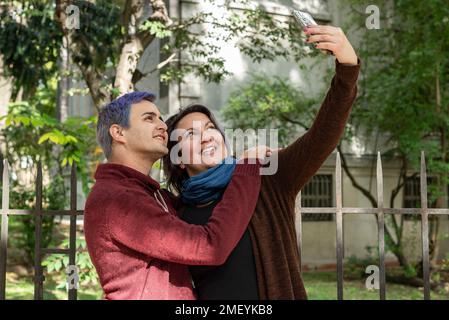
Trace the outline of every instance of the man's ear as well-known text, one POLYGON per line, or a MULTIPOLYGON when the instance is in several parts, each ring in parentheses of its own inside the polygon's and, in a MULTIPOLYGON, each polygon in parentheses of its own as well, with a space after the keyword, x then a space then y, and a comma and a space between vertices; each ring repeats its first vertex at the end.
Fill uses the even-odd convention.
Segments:
POLYGON ((125 143, 125 138, 123 134, 123 129, 120 125, 116 124, 113 124, 109 129, 109 133, 114 141, 125 143))

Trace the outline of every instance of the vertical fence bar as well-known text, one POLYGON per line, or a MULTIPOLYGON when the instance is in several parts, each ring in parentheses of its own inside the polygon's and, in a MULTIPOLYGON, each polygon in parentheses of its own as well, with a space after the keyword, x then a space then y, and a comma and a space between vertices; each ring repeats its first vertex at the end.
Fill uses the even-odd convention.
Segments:
MULTIPOLYGON (((70 209, 71 213, 70 218, 70 223, 69 246, 69 266, 76 266, 76 224, 77 218, 76 214, 77 200, 77 185, 76 170, 76 166, 73 162, 71 170, 71 188, 70 209)), ((68 291, 68 300, 77 300, 77 289, 72 287, 68 291)), ((79 280, 76 277, 75 281, 79 280)))
POLYGON ((422 150, 421 155, 420 185, 421 191, 421 224, 422 246, 423 270, 424 292, 424 300, 430 300, 430 285, 429 262, 429 237, 428 222, 427 199, 427 179, 426 168, 425 155, 422 150))
POLYGON ((337 294, 338 300, 343 300, 343 219, 342 208, 341 171, 341 164, 340 155, 341 154, 337 153, 336 166, 336 234, 337 246, 336 250, 337 258, 337 294))
POLYGON ((2 199, 1 222, 1 227, 0 260, 0 300, 6 300, 6 277, 7 255, 8 226, 9 195, 9 170, 8 163, 5 158, 3 161, 2 190, 2 199))
POLYGON ((386 283, 385 260, 385 249, 384 226, 384 214, 383 207, 384 209, 383 196, 383 173, 380 152, 378 152, 377 157, 377 183, 378 213, 378 238, 379 260, 379 271, 380 297, 381 300, 385 300, 386 296, 386 283))
POLYGON ((43 300, 43 283, 44 279, 42 267, 41 263, 42 255, 41 248, 42 226, 42 183, 43 185, 42 176, 42 165, 40 160, 37 165, 36 193, 35 216, 35 248, 34 255, 35 253, 34 261, 35 259, 34 272, 34 300, 43 300))
POLYGON ((298 206, 297 204, 298 212, 295 214, 297 215, 296 219, 297 237, 298 243, 300 268, 300 272, 302 272, 302 216, 301 212, 302 207, 301 198, 301 192, 300 190, 298 197, 298 206))

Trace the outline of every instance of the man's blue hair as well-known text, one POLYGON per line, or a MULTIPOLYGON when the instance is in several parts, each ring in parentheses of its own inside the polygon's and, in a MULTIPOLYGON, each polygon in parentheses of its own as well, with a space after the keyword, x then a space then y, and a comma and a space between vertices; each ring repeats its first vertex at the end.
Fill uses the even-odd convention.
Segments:
POLYGON ((98 115, 97 131, 96 134, 98 143, 100 144, 107 159, 111 156, 112 150, 112 138, 108 131, 113 124, 119 125, 125 128, 129 128, 129 117, 132 104, 135 104, 145 100, 152 102, 154 101, 156 97, 153 93, 136 91, 134 92, 128 93, 112 101, 101 109, 98 115))

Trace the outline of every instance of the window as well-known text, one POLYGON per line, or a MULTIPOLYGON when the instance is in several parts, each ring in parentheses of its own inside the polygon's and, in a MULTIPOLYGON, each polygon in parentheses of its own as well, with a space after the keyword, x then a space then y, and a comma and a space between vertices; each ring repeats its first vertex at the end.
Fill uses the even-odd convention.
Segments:
MULTIPOLYGON (((301 195, 301 207, 333 207, 333 202, 332 175, 316 175, 303 187, 301 195)), ((314 214, 302 214, 302 221, 332 221, 333 217, 333 214, 326 213, 314 214)))
MULTIPOLYGON (((404 186, 403 208, 421 208, 420 180, 419 175, 414 177, 407 177, 404 186)), ((416 215, 410 215, 406 214, 404 218, 407 220, 420 219, 420 216, 416 215)), ((435 201, 431 203, 429 197, 429 191, 428 193, 428 208, 435 208, 436 202, 435 201)), ((429 186, 433 181, 433 177, 427 177, 427 185, 429 186)))

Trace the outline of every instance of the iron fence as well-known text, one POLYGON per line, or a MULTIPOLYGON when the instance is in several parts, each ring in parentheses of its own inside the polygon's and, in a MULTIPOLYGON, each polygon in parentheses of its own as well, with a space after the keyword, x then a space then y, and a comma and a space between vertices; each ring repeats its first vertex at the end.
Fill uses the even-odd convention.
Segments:
MULTIPOLYGON (((6 296, 6 272, 8 233, 8 220, 10 215, 33 215, 35 220, 35 250, 34 273, 34 299, 43 300, 43 287, 45 279, 43 272, 42 261, 44 254, 64 254, 69 256, 69 265, 76 265, 76 224, 77 216, 83 215, 83 210, 77 210, 77 189, 76 166, 72 164, 70 179, 70 210, 43 210, 42 205, 43 198, 42 193, 43 184, 42 177, 42 165, 38 163, 37 170, 35 206, 34 210, 9 209, 9 165, 4 159, 3 172, 3 185, 1 215, 0 271, 0 300, 4 300, 6 296), (70 216, 69 239, 69 248, 65 249, 57 248, 42 248, 42 222, 45 215, 70 216)), ((345 214, 373 214, 377 216, 379 263, 379 298, 383 301, 386 297, 385 252, 385 214, 416 214, 421 216, 421 227, 423 267, 424 299, 430 300, 429 241, 429 228, 428 223, 429 215, 449 215, 449 209, 436 209, 427 207, 427 180, 425 155, 422 151, 421 156, 420 178, 421 208, 384 208, 383 193, 383 182, 382 165, 380 152, 377 156, 377 208, 342 207, 342 182, 340 154, 337 152, 335 174, 335 191, 336 207, 301 207, 301 192, 297 204, 297 220, 299 252, 302 253, 302 231, 303 225, 301 220, 302 214, 321 214, 326 213, 335 215, 336 231, 337 286, 337 299, 343 300, 343 259, 344 255, 343 226, 343 219, 345 214)), ((68 300, 77 300, 77 288, 70 288, 68 292, 68 300)))

